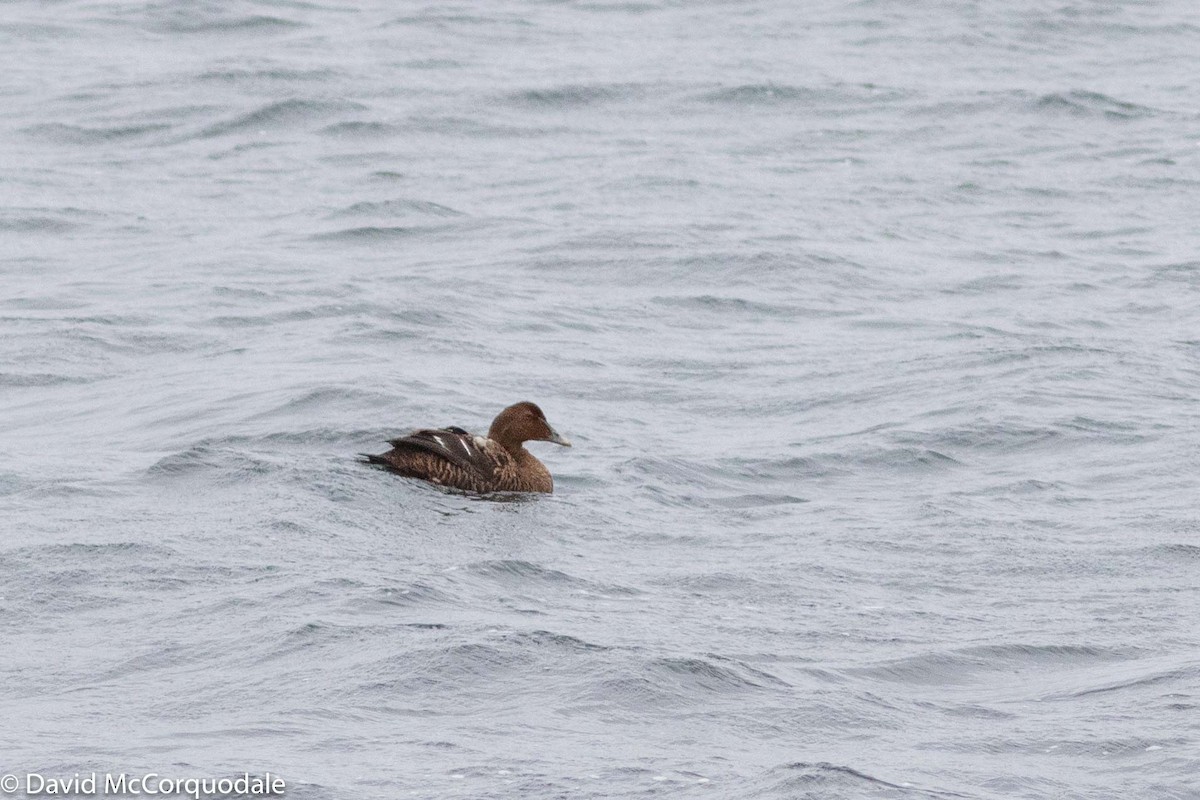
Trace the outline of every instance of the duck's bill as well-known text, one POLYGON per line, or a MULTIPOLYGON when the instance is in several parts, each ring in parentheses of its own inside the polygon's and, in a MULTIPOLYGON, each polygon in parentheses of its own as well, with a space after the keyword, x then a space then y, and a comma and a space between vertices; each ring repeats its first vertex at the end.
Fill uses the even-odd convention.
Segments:
POLYGON ((550 435, 547 441, 566 447, 571 447, 572 443, 567 439, 558 434, 557 432, 552 429, 550 431, 550 435))

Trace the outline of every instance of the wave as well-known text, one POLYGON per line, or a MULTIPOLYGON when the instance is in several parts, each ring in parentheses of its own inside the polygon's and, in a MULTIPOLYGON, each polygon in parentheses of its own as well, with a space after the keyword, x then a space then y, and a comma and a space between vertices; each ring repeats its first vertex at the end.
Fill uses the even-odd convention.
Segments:
POLYGON ((267 104, 230 120, 208 126, 196 135, 200 138, 210 138, 246 132, 255 133, 264 128, 291 128, 332 115, 365 111, 366 107, 356 102, 341 100, 310 100, 294 98, 267 104))
MULTIPOLYGON (((1176 685, 1181 689, 1195 685, 1196 680, 1200 675, 1200 664, 1194 663, 1166 668, 1147 668, 1141 665, 1131 665, 1136 672, 1125 677, 1115 679, 1110 673, 1091 685, 1062 692, 1044 695, 1043 700, 1064 700, 1150 687, 1156 687, 1165 684, 1176 685)), ((1160 692, 1160 696, 1170 692, 1160 692)), ((1122 672, 1132 672, 1126 669, 1122 672)))
POLYGON ((698 692, 722 693, 737 692, 750 689, 782 689, 790 686, 787 682, 768 672, 755 668, 735 659, 710 655, 706 657, 664 657, 650 660, 646 666, 660 680, 670 684, 672 688, 684 688, 689 696, 698 692))
POLYGON ((940 651, 899 659, 874 666, 845 669, 842 674, 873 680, 920 686, 950 686, 976 683, 984 675, 992 673, 1014 673, 1088 666, 1099 663, 1121 662, 1130 658, 1131 652, 1124 649, 1078 645, 1032 645, 1019 643, 970 647, 947 651, 940 651))
POLYGON ((80 224, 52 216, 21 216, 17 217, 0 218, 0 231, 15 233, 48 234, 65 234, 78 229, 80 224))
POLYGON ((158 16, 155 26, 157 30, 168 33, 197 34, 215 33, 220 34, 269 34, 290 32, 308 27, 305 23, 272 15, 263 15, 221 16, 207 11, 208 6, 204 4, 184 4, 182 9, 164 13, 160 9, 156 15, 151 9, 151 17, 158 16))
POLYGON ((513 587, 530 588, 537 586, 557 586, 579 590, 586 590, 594 594, 609 596, 632 596, 641 594, 641 590, 614 584, 603 584, 577 577, 561 571, 522 560, 507 559, 476 562, 464 567, 462 571, 475 578, 479 578, 513 587))
POLYGON ((453 596, 443 590, 420 581, 392 586, 378 587, 372 590, 366 598, 360 601, 355 601, 354 605, 370 605, 392 607, 408 607, 449 604, 454 602, 453 596))
POLYGON ((176 477, 202 473, 216 476, 226 483, 237 483, 245 480, 249 477, 262 476, 281 471, 287 466, 280 461, 250 454, 240 449, 207 445, 196 445, 183 451, 161 458, 146 470, 149 477, 176 477))
POLYGON ((53 373, 18 373, 0 372, 0 386, 19 388, 24 387, 43 387, 70 384, 84 384, 92 382, 98 379, 93 376, 66 375, 53 373))
POLYGON ((770 83, 760 84, 747 84, 715 90, 700 95, 700 100, 711 104, 750 107, 800 106, 805 107, 816 106, 872 105, 899 101, 907 98, 909 93, 898 89, 881 87, 873 84, 842 84, 817 88, 770 83))
POLYGON ((1138 119, 1156 116, 1163 112, 1153 108, 1121 100, 1102 93, 1082 90, 1050 93, 1037 97, 1033 103, 1035 108, 1042 111, 1061 112, 1075 116, 1124 120, 1138 119))
POLYGON ((332 242, 369 245, 374 244, 383 244, 434 233, 441 233, 451 230, 450 226, 363 226, 313 234, 308 237, 311 241, 332 242))
POLYGON ((438 6, 430 6, 422 13, 399 17, 385 23, 382 27, 403 26, 424 26, 442 29, 457 28, 465 26, 476 27, 508 26, 519 27, 527 27, 532 24, 524 17, 514 14, 483 15, 479 14, 451 13, 437 11, 438 6))
POLYGON ((284 323, 343 318, 348 319, 365 317, 378 321, 404 323, 421 327, 446 325, 450 321, 448 317, 432 308, 399 309, 374 303, 359 302, 342 304, 324 304, 256 314, 224 315, 209 318, 206 323, 217 328, 234 328, 277 325, 284 323))
POLYGON ((416 214, 440 217, 459 217, 465 214, 452 208, 429 201, 402 199, 380 201, 364 201, 355 203, 330 215, 331 218, 363 216, 386 216, 393 217, 416 214))
POLYGON ((229 83, 243 83, 258 84, 278 81, 287 83, 306 82, 324 82, 339 77, 340 72, 329 68, 306 69, 266 68, 264 69, 230 69, 206 71, 196 76, 196 80, 208 82, 229 83))
POLYGON ((510 104, 543 109, 568 109, 591 106, 638 98, 645 94, 645 88, 639 84, 600 84, 596 85, 568 85, 539 89, 529 89, 511 93, 505 97, 510 104))
POLYGON ((753 781, 748 797, 775 798, 779 797, 820 798, 830 797, 885 798, 897 800, 914 797, 957 798, 968 797, 956 792, 918 787, 911 783, 885 780, 855 767, 829 762, 809 762, 799 761, 779 766, 753 781))
POLYGON ((755 318, 787 318, 810 315, 800 309, 791 305, 770 303, 742 298, 705 294, 693 296, 659 296, 652 298, 651 302, 663 306, 687 309, 709 313, 750 315, 755 318))
POLYGON ((401 130, 420 133, 488 139, 537 139, 566 132, 567 128, 560 126, 536 126, 511 124, 498 121, 485 120, 470 116, 445 115, 441 116, 418 116, 407 118, 401 130))
POLYGON ((319 130, 321 135, 338 138, 386 138, 398 136, 404 132, 404 128, 397 125, 373 121, 359 121, 355 120, 335 123, 319 130))
POLYGON ((23 129, 23 133, 36 139, 62 144, 78 144, 87 145, 139 139, 154 134, 170 130, 172 125, 164 123, 152 123, 91 128, 60 123, 48 123, 31 126, 23 129))

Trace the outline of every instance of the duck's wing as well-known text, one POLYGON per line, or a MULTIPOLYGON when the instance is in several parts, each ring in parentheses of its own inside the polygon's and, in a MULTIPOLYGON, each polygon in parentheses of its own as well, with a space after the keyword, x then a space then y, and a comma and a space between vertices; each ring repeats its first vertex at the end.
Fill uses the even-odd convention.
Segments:
POLYGON ((487 480, 491 480, 503 455, 496 451, 503 451, 502 447, 488 439, 473 436, 461 428, 418 430, 407 436, 389 441, 393 448, 399 450, 420 450, 434 455, 464 470, 487 480))

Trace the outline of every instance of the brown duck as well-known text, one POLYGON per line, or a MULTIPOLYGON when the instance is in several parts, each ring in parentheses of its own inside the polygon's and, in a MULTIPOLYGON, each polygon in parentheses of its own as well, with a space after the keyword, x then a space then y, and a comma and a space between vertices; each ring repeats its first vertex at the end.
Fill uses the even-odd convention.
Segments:
POLYGON ((393 450, 379 455, 365 455, 369 462, 385 466, 404 476, 422 479, 435 484, 471 492, 531 492, 552 493, 553 480, 545 465, 523 447, 525 441, 547 441, 568 447, 572 444, 553 430, 539 407, 532 402, 520 402, 505 409, 495 418, 486 437, 473 435, 458 427, 418 430, 407 436, 389 441, 393 450))

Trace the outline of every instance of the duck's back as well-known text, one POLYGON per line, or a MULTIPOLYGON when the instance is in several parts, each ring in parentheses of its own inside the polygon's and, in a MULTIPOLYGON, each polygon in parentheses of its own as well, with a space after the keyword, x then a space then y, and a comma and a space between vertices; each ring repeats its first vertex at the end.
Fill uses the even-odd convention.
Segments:
POLYGON ((426 480, 435 484, 471 492, 515 491, 520 492, 552 492, 552 481, 546 468, 522 448, 520 453, 526 457, 515 456, 497 442, 488 438, 472 435, 460 428, 452 428, 420 430, 402 438, 391 440, 392 451, 376 456, 367 456, 371 462, 386 466, 405 476, 426 480))

